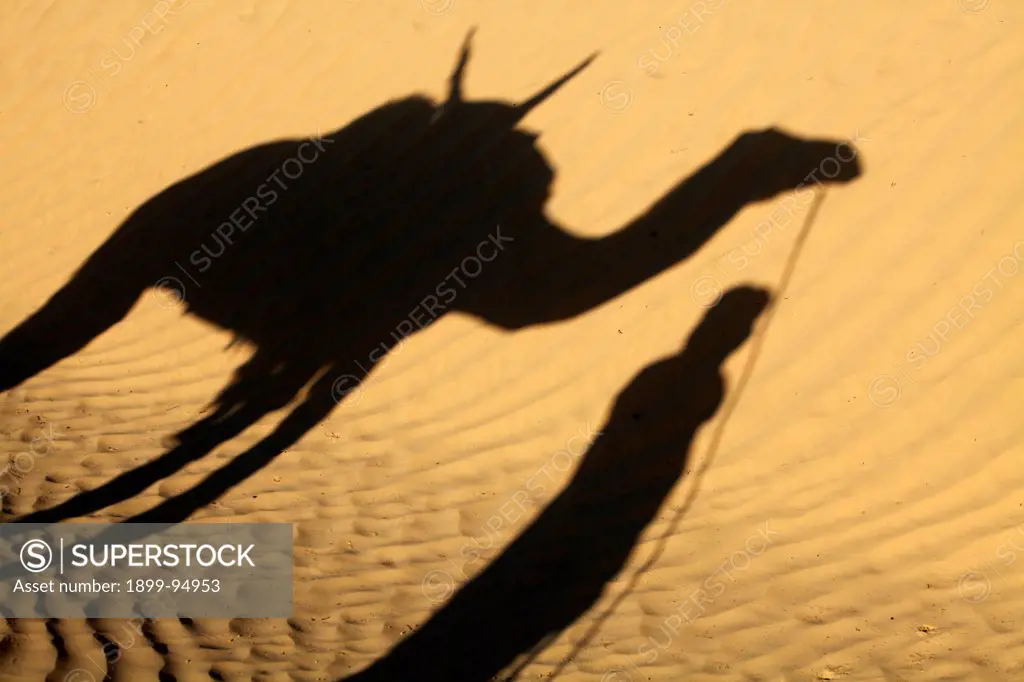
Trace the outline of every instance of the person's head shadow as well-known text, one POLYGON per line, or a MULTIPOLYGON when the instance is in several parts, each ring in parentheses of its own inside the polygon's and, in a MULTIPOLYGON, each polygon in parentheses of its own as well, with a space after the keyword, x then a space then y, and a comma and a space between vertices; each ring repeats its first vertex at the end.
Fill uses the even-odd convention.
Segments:
MULTIPOLYGON (((345 679, 349 682, 431 679, 483 682, 506 670, 521 656, 546 644, 595 605, 607 584, 623 570, 641 534, 652 522, 683 475, 696 433, 722 405, 726 387, 721 364, 750 336, 754 324, 769 303, 769 293, 763 289, 743 286, 728 291, 699 323, 679 353, 645 367, 616 397, 610 416, 583 457, 568 485, 496 559, 459 589, 429 620, 367 669, 345 679)), ((474 560, 474 550, 455 558, 459 561, 474 560)), ((453 586, 462 576, 448 574, 447 579, 453 586)))
POLYGON ((804 140, 774 128, 740 134, 728 147, 619 230, 603 238, 580 238, 548 219, 544 211, 555 173, 536 143, 537 136, 517 127, 524 117, 588 63, 589 59, 522 103, 465 101, 461 87, 470 52, 468 39, 452 75, 448 99, 437 106, 420 95, 388 102, 327 136, 268 143, 239 152, 167 188, 139 207, 48 302, 0 340, 0 392, 10 389, 85 346, 124 317, 147 289, 170 289, 180 298, 186 312, 231 333, 255 350, 213 402, 213 412, 177 434, 176 445, 161 457, 60 505, 20 519, 45 523, 88 514, 133 496, 234 437, 266 415, 296 402, 270 435, 190 491, 133 520, 178 522, 218 497, 289 447, 363 385, 365 378, 400 342, 451 312, 467 314, 507 330, 572 319, 628 291, 689 257, 746 205, 804 185, 825 159, 841 159, 834 174, 817 178, 826 183, 847 183, 861 173, 856 151, 840 140, 804 140))

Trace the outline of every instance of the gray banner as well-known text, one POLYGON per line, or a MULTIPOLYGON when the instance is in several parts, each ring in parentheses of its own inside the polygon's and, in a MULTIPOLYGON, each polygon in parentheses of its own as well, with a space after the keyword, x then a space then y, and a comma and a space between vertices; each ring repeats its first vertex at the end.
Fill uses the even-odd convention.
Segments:
POLYGON ((0 524, 0 614, 12 618, 162 618, 166 617, 221 618, 291 617, 293 613, 293 533, 291 524, 204 523, 150 524, 65 523, 52 525, 38 524, 0 524))

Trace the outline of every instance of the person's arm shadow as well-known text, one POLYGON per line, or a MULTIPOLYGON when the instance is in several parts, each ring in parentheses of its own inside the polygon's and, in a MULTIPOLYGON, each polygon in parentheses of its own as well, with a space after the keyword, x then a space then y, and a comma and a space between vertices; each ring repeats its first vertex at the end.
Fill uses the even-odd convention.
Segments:
POLYGON ((728 291, 704 317, 679 353, 648 366, 620 392, 605 426, 584 456, 569 484, 495 560, 460 589, 453 597, 422 626, 365 670, 345 679, 349 682, 368 682, 422 679, 481 682, 491 679, 521 655, 554 638, 597 603, 604 589, 624 568, 641 534, 655 518, 683 474, 696 432, 715 414, 726 395, 721 364, 748 338, 756 321, 769 302, 769 294, 760 288, 741 287, 728 291))

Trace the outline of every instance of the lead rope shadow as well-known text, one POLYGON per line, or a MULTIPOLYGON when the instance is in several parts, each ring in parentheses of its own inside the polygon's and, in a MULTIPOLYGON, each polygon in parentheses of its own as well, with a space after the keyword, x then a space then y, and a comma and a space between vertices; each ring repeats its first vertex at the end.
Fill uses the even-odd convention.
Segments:
MULTIPOLYGON (((565 669, 589 644, 604 624, 628 596, 633 593, 641 577, 651 569, 661 557, 669 539, 676 533, 681 522, 697 498, 703 479, 717 454, 725 428, 742 398, 755 368, 772 322, 791 280, 796 266, 826 193, 825 189, 816 189, 813 201, 801 230, 797 237, 777 286, 775 296, 770 303, 762 321, 755 333, 748 360, 734 389, 722 410, 722 415, 716 425, 705 457, 691 475, 693 482, 683 502, 676 511, 667 529, 656 541, 655 547, 648 559, 637 569, 623 590, 595 621, 588 630, 550 675, 550 679, 556 679, 565 669)), ((501 682, 513 682, 529 664, 533 662, 542 651, 537 649, 501 682)))

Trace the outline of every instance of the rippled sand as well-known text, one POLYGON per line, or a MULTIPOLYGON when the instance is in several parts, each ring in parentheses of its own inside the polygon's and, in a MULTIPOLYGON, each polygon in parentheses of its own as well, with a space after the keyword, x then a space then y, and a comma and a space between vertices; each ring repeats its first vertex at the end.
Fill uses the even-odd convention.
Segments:
MULTIPOLYGON (((562 674, 563 680, 1009 680, 1023 677, 1024 515, 1021 435, 1024 212, 1017 159, 1024 155, 1024 6, 1010 0, 816 2, 749 0, 484 2, 467 0, 299 2, 268 0, 87 3, 10 0, 0 9, 4 88, 0 88, 1 334, 41 306, 136 207, 168 185, 232 153, 263 142, 332 130, 391 99, 419 93, 440 101, 466 31, 477 26, 465 98, 523 100, 598 49, 598 59, 523 120, 556 171, 546 215, 581 237, 611 234, 747 130, 777 125, 799 136, 855 140, 864 170, 858 181, 829 190, 748 385, 691 507, 677 527, 669 524, 696 482, 688 475, 676 486, 624 569, 595 605, 535 658, 520 679, 544 678, 629 586, 627 594, 562 674), (632 587, 629 581, 670 529, 663 553, 632 587)), ((361 390, 280 457, 192 518, 296 523, 295 616, 289 620, 0 621, 0 680, 261 680, 335 680, 363 669, 412 631, 521 532, 569 479, 580 457, 608 417, 618 393, 646 367, 678 351, 715 294, 741 282, 775 287, 807 212, 785 212, 786 194, 745 207, 693 257, 577 318, 509 333, 468 317, 448 317, 410 340, 361 390), (543 482, 524 505, 517 493, 530 481, 543 482)), ((12 460, 1 481, 7 519, 52 506, 161 454, 166 438, 191 424, 251 352, 162 294, 149 295, 84 349, 0 397, 0 449, 12 460)), ((283 413, 276 413, 184 470, 92 518, 124 519, 190 487, 270 431, 283 413)), ((703 461, 713 430, 706 424, 693 444, 691 468, 703 461)), ((732 386, 750 354, 742 349, 724 365, 732 386)))

